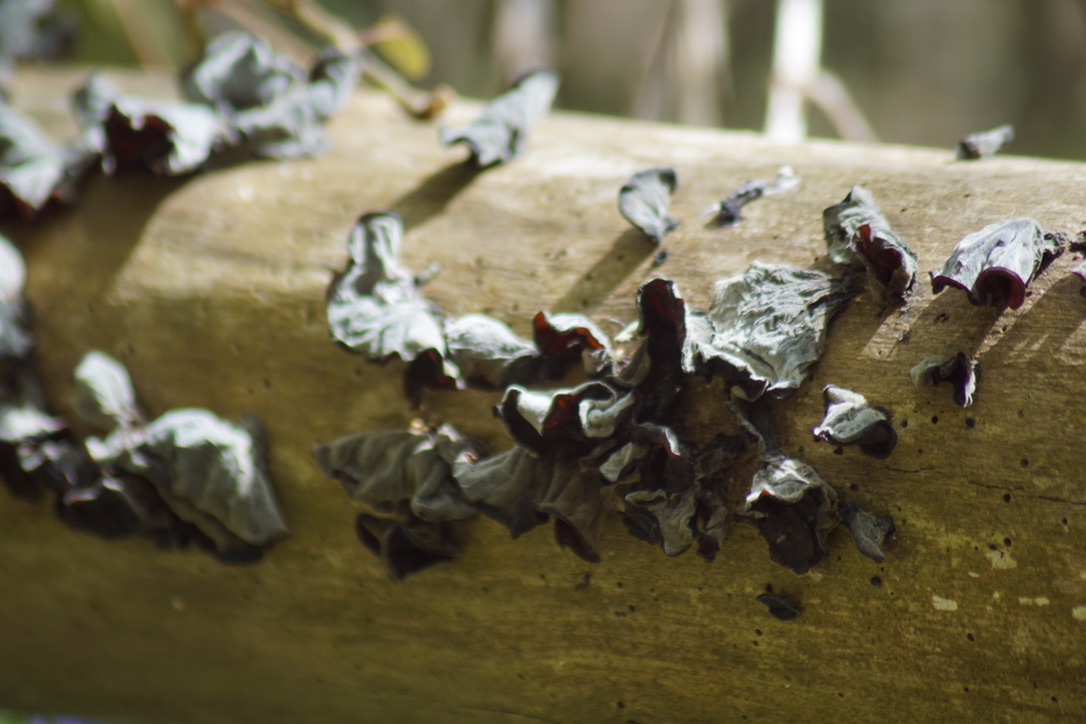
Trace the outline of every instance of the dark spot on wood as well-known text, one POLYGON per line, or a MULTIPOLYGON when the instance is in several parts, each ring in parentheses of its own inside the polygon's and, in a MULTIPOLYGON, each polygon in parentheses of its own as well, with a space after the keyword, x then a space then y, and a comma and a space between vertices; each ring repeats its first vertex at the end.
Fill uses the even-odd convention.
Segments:
POLYGON ((1012 540, 1008 537, 1003 538, 1004 545, 1010 547, 1012 544, 1012 540))
POLYGON ((903 429, 907 428, 909 423, 907 419, 903 419, 900 424, 901 428, 903 429))
POLYGON ((1008 503, 1012 502, 1011 501, 1011 497, 1013 497, 1008 493, 1004 493, 1002 497, 1003 502, 1008 503))
POLYGON ((946 313, 941 313, 935 317, 932 324, 937 324, 945 322, 949 320, 949 315, 946 313))
POLYGON ((966 427, 971 429, 975 427, 976 422, 974 418, 970 417, 966 417, 964 422, 965 422, 966 427))
POLYGON ((762 631, 761 630, 756 628, 754 631, 756 635, 760 636, 762 635, 762 631))
POLYGON ((858 485, 853 483, 849 485, 849 489, 852 491, 856 491, 860 490, 858 485))
POLYGON ((881 577, 877 576, 873 576, 870 580, 870 584, 875 587, 881 587, 882 583, 881 577))
POLYGON ((993 544, 988 544, 988 548, 993 551, 998 551, 998 547, 996 544, 992 543, 993 544))
POLYGON ((587 589, 590 584, 591 574, 590 572, 584 572, 579 582, 574 586, 574 590, 583 590, 587 589))
POLYGON ((834 449, 833 453, 836 455, 843 455, 843 451, 844 452, 842 447, 839 446, 834 449))
POLYGON ((1063 518, 1062 520, 1061 518, 1061 523, 1063 526, 1067 526, 1069 523, 1068 519, 1067 518, 1063 518))
POLYGON ((940 421, 939 420, 938 416, 932 416, 931 420, 932 424, 936 424, 940 421))
POLYGON ((1028 468, 1030 463, 1028 459, 1024 458, 1020 461, 1020 466, 1023 468, 1028 468))
POLYGON ((966 637, 968 641, 973 642, 975 641, 975 637, 972 633, 968 633, 967 632, 966 637))

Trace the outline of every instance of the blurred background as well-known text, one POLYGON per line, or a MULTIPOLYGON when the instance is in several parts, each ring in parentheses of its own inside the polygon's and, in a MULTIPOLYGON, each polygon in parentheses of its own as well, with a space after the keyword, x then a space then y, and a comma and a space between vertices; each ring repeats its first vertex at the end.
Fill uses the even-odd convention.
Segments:
POLYGON ((404 80, 424 90, 445 83, 464 96, 491 97, 526 69, 549 65, 562 73, 561 108, 733 129, 764 130, 783 140, 819 136, 948 147, 964 134, 1012 123, 1018 133, 1009 153, 1084 159, 1086 151, 1086 0, 708 0, 264 0, 0 0, 0 56, 106 65, 180 66, 192 59, 206 38, 230 28, 247 27, 300 60, 324 43, 369 45, 404 80), (14 17, 37 12, 38 48, 14 17))

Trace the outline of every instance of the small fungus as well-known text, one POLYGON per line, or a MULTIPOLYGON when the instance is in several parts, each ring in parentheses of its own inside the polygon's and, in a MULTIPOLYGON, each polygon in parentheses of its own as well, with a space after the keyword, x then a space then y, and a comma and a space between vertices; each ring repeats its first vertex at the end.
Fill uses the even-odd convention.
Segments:
POLYGON ((1012 125, 1006 124, 987 131, 970 134, 961 139, 956 146, 955 152, 957 160, 976 160, 989 157, 994 155, 1008 144, 1014 140, 1015 133, 1012 125))
POLYGON ((668 210, 671 198, 678 186, 677 174, 673 168, 652 168, 635 173, 619 191, 618 204, 621 215, 643 233, 656 245, 663 243, 664 237, 679 226, 679 222, 669 215, 668 210))
POLYGON ((825 413, 822 423, 813 429, 815 439, 838 445, 858 445, 865 454, 881 459, 887 458, 896 446, 898 437, 890 421, 889 414, 881 408, 869 406, 864 396, 846 389, 828 384, 823 390, 825 413))
POLYGON ((767 593, 763 593, 756 597, 757 601, 765 605, 772 616, 783 621, 795 620, 800 614, 801 610, 798 605, 789 598, 781 594, 767 593))
POLYGON ((1006 304, 1010 309, 1018 309, 1025 301, 1027 286, 1047 264, 1064 250, 1063 235, 1043 232, 1037 222, 1029 218, 1021 218, 994 224, 961 238, 939 273, 931 272, 932 291, 938 294, 948 285, 957 287, 967 292, 972 303, 980 305, 1006 304))
POLYGON ((981 366, 977 360, 968 356, 963 351, 955 355, 936 355, 927 357, 911 369, 911 376, 916 386, 933 385, 946 381, 953 385, 953 399, 956 405, 966 407, 972 404, 977 382, 981 375, 981 366))
POLYGON ((885 562, 885 556, 881 549, 886 538, 893 534, 896 530, 893 520, 890 516, 879 516, 866 511, 855 504, 839 503, 837 513, 839 519, 850 531, 858 549, 864 555, 878 563, 885 562))
POLYGON ((36 122, 10 105, 0 97, 0 219, 15 215, 25 220, 33 219, 51 200, 71 201, 75 194, 75 186, 94 161, 94 153, 79 143, 64 145, 53 141, 36 122))
POLYGON ((444 147, 463 142, 470 147, 474 163, 482 169, 499 163, 507 162, 526 151, 528 135, 549 110, 557 91, 559 83, 557 75, 548 71, 535 71, 520 78, 511 89, 488 103, 480 117, 467 126, 455 129, 441 129, 440 140, 444 147))
POLYGON ((789 166, 785 166, 780 169, 774 179, 758 179, 745 183, 721 201, 715 204, 706 212, 705 216, 712 216, 712 222, 719 226, 726 226, 734 224, 741 220, 741 209, 749 203, 766 196, 790 190, 799 185, 800 179, 789 166))
POLYGON ((914 285, 917 272, 917 255, 891 229, 889 223, 878 208, 871 193, 861 186, 853 186, 843 201, 824 210, 823 215, 824 234, 831 259, 838 264, 861 265, 867 268, 869 284, 874 296, 893 304, 901 304, 914 285))

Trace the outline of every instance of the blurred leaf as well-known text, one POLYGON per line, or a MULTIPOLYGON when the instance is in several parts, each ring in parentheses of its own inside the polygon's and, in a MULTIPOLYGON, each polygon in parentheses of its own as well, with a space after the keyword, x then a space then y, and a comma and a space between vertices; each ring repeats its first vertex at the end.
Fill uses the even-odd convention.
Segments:
POLYGON ((425 42, 420 35, 395 14, 387 14, 380 17, 375 25, 366 31, 363 35, 374 37, 370 47, 380 53, 392 66, 409 79, 418 80, 429 73, 432 65, 430 52, 425 42))

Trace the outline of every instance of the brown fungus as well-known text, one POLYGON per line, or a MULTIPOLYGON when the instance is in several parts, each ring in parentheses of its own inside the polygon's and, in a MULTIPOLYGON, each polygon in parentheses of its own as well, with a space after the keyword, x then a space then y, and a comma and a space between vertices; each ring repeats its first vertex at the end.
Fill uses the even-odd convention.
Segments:
POLYGON ((932 291, 937 294, 949 285, 964 290, 972 303, 979 305, 1004 305, 1017 310, 1025 301, 1027 286, 1049 262, 1064 251, 1065 235, 1045 233, 1032 218, 1021 218, 989 225, 960 239, 939 273, 931 272, 932 291))
POLYGON ((897 444, 898 436, 890 421, 889 414, 881 408, 869 406, 864 396, 846 389, 828 384, 823 390, 825 412, 823 421, 812 430, 816 440, 828 442, 834 445, 857 445, 864 454, 881 459, 888 458, 897 444))

